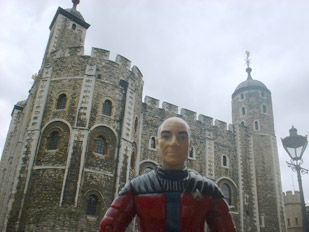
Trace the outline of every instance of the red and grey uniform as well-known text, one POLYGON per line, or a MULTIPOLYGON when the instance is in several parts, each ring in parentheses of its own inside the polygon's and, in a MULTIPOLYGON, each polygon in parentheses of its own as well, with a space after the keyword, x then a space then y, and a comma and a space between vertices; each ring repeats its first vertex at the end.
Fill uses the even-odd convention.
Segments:
POLYGON ((236 232, 227 204, 223 199, 222 193, 215 183, 208 179, 192 171, 188 171, 186 168, 182 170, 166 170, 159 167, 157 169, 137 177, 132 180, 120 191, 119 195, 113 202, 101 222, 100 228, 100 232, 124 232, 126 228, 137 213, 139 220, 141 232, 203 232, 205 221, 206 221, 211 232, 236 232))

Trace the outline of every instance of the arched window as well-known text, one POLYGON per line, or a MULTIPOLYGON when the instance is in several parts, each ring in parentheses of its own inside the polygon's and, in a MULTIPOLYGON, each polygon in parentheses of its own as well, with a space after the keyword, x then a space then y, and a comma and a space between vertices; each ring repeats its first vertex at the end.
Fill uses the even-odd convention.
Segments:
POLYGON ((61 94, 58 98, 57 103, 57 109, 63 109, 65 108, 67 99, 65 94, 61 94))
POLYGON ((112 110, 112 102, 109 100, 105 100, 105 102, 103 104, 103 114, 109 116, 111 116, 112 110))
POLYGON ((48 149, 49 150, 56 150, 58 146, 59 140, 59 133, 56 131, 54 131, 51 135, 49 144, 48 149))
POLYGON ((90 195, 88 198, 88 203, 87 207, 86 214, 92 216, 96 216, 96 211, 98 200, 97 196, 93 195, 90 195))
POLYGON ((71 28, 74 30, 76 30, 76 24, 73 23, 71 28))
POLYGON ((223 193, 225 199, 230 206, 232 202, 231 201, 231 192, 230 188, 227 184, 223 183, 225 184, 222 184, 221 189, 223 193))
POLYGON ((255 120, 254 125, 256 131, 259 130, 259 124, 257 120, 256 122, 255 120))
POLYGON ((245 107, 242 107, 242 115, 245 115, 246 113, 245 107))
POLYGON ((156 147, 155 141, 155 137, 154 136, 150 138, 150 144, 149 145, 151 149, 155 149, 156 147))
POLYGON ((105 141, 103 137, 101 136, 100 136, 96 138, 95 145, 95 152, 103 155, 105 154, 105 141))
POLYGON ((243 121, 242 120, 241 125, 245 126, 245 122, 243 121))
POLYGON ((241 96, 241 100, 245 99, 244 98, 244 94, 242 92, 241 96))

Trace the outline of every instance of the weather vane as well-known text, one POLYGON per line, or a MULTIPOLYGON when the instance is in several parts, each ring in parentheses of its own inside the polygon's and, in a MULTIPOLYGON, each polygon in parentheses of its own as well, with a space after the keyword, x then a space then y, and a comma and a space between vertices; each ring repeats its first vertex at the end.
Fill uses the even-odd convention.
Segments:
POLYGON ((244 52, 246 53, 246 56, 245 61, 247 65, 248 69, 249 68, 251 61, 251 59, 249 59, 250 53, 249 51, 244 52))
POLYGON ((76 11, 76 7, 80 2, 80 0, 72 0, 74 10, 75 9, 76 11))

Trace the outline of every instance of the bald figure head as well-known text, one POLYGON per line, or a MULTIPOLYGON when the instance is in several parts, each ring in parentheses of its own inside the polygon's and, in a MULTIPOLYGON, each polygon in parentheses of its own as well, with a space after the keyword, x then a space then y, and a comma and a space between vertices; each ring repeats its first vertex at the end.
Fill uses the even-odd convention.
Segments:
POLYGON ((158 153, 162 160, 162 168, 170 170, 180 170, 184 168, 184 164, 188 156, 192 143, 191 138, 191 132, 189 127, 187 123, 182 119, 177 117, 173 117, 165 120, 161 125, 158 130, 158 136, 156 139, 156 145, 158 153))

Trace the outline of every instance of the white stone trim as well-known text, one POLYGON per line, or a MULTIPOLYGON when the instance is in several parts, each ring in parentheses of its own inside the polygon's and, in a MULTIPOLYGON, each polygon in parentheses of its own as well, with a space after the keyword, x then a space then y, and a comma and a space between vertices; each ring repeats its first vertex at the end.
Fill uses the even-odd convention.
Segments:
POLYGON ((67 167, 63 166, 34 166, 33 169, 35 170, 50 169, 64 169, 67 167))
POLYGON ((139 173, 140 169, 140 167, 139 163, 141 155, 142 139, 142 133, 144 116, 143 113, 141 113, 139 123, 140 124, 139 127, 138 142, 137 147, 138 147, 136 163, 136 173, 139 173))
POLYGON ((77 207, 78 199, 79 194, 80 190, 81 183, 83 170, 85 161, 85 157, 87 145, 87 143, 89 132, 88 130, 83 130, 81 134, 83 134, 84 135, 83 140, 81 156, 80 163, 79 175, 77 185, 77 187, 75 199, 75 207, 77 207))
POLYGON ((205 176, 211 179, 215 179, 215 172, 214 155, 214 141, 212 138, 212 132, 208 131, 206 131, 206 137, 205 144, 206 142, 205 153, 206 151, 205 158, 205 162, 206 162, 205 166, 206 172, 205 176), (207 134, 208 133, 210 134, 207 134))
POLYGON ((270 136, 271 142, 271 151, 273 162, 274 168, 274 172, 276 196, 277 205, 278 221, 280 229, 280 232, 285 230, 282 225, 281 214, 283 217, 283 224, 285 224, 285 216, 284 201, 282 192, 281 181, 281 177, 279 163, 278 153, 277 148, 276 137, 274 136, 270 136), (281 212, 282 210, 282 214, 281 212))
POLYGON ((244 232, 244 221, 243 212, 244 214, 243 205, 243 174, 242 159, 241 155, 242 155, 241 145, 240 132, 240 124, 236 124, 235 126, 236 138, 236 145, 237 159, 238 167, 239 191, 239 201, 240 225, 240 231, 238 232, 244 232))
POLYGON ((253 184, 252 188, 253 194, 254 208, 253 206, 255 216, 256 226, 256 231, 259 232, 260 232, 260 224, 259 211, 258 202, 257 185, 255 165, 255 160, 253 144, 253 136, 250 136, 250 144, 249 151, 251 171, 252 171, 251 175, 251 180, 253 184))
POLYGON ((64 80, 75 79, 73 80, 82 79, 83 81, 84 76, 65 76, 63 77, 59 77, 53 78, 52 77, 51 82, 62 80, 64 80))
POLYGON ((86 172, 94 173, 102 175, 106 175, 107 176, 112 177, 115 175, 113 173, 106 171, 102 170, 104 171, 101 171, 97 170, 86 168, 83 170, 86 172))

